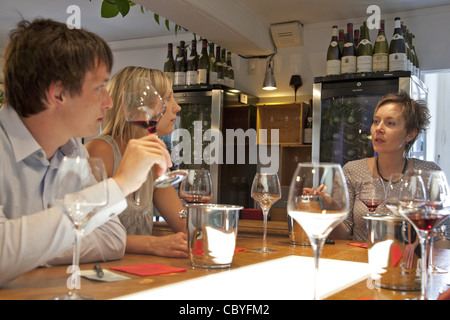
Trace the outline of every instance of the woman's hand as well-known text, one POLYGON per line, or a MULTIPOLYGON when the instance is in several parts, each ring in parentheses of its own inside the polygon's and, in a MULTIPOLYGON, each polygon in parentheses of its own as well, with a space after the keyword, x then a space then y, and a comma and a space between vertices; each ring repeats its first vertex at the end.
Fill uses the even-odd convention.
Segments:
POLYGON ((157 166, 155 171, 158 176, 163 174, 172 164, 170 155, 163 141, 162 141, 155 135, 147 135, 141 138, 129 140, 121 161, 116 173, 113 177, 121 189, 125 196, 137 190, 146 181, 150 169, 154 166, 157 166))
POLYGON ((304 196, 308 195, 313 196, 313 195, 324 196, 326 190, 326 186, 322 184, 318 186, 316 191, 315 188, 316 187, 308 188, 303 188, 303 194, 304 196))
POLYGON ((189 254, 187 240, 187 236, 184 232, 179 232, 174 234, 166 236, 151 236, 150 252, 149 253, 154 255, 166 257, 183 258, 188 258, 189 254))

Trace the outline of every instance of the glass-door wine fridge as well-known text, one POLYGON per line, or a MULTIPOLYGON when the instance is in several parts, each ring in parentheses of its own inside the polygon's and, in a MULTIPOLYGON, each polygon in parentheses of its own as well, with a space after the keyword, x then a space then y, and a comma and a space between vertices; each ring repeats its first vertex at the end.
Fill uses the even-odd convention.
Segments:
POLYGON ((214 196, 210 203, 235 204, 241 204, 245 207, 249 207, 250 189, 251 182, 256 172, 257 165, 249 162, 239 163, 235 160, 227 162, 227 143, 233 144, 235 159, 239 152, 245 152, 246 157, 249 157, 250 149, 247 141, 242 144, 226 141, 226 131, 242 129, 245 133, 248 129, 256 129, 256 119, 258 98, 249 94, 221 85, 213 85, 211 86, 174 86, 174 98, 181 107, 181 111, 177 115, 177 119, 174 132, 171 138, 171 147, 172 159, 179 169, 189 169, 204 168, 210 171, 214 192, 214 196))
MULTIPOLYGON (((381 72, 362 74, 354 74, 320 77, 314 78, 313 93, 313 128, 312 161, 340 163, 342 166, 349 161, 373 156, 374 152, 371 141, 370 129, 375 108, 379 100, 388 93, 406 91, 414 99, 427 101, 427 89, 421 80, 407 71, 385 73, 381 72)), ((425 160, 426 145, 425 135, 421 134, 411 150, 411 156, 425 160)))

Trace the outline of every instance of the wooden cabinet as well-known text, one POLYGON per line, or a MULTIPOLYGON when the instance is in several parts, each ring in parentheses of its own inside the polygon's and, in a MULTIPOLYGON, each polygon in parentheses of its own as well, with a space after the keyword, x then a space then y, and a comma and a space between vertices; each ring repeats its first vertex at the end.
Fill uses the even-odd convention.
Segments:
POLYGON ((257 118, 258 144, 278 144, 280 149, 279 174, 281 186, 289 186, 296 167, 298 162, 311 162, 311 144, 303 144, 303 130, 307 114, 310 107, 307 103, 301 102, 299 103, 259 104, 258 103, 257 118), (272 135, 272 129, 278 129, 278 140, 272 135), (267 129, 267 134, 260 137, 260 129, 267 129))

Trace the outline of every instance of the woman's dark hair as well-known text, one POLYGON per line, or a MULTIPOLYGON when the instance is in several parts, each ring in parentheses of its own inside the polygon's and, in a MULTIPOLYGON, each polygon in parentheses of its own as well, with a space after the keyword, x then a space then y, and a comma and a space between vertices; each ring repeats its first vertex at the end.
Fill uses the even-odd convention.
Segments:
POLYGON ((405 120, 406 124, 406 129, 408 133, 417 128, 417 135, 406 145, 405 150, 405 154, 407 155, 415 141, 416 141, 419 134, 426 131, 430 123, 431 116, 429 110, 425 101, 411 99, 409 95, 405 91, 401 91, 398 93, 391 93, 386 95, 379 101, 374 113, 382 106, 391 103, 397 106, 401 109, 401 113, 405 120))

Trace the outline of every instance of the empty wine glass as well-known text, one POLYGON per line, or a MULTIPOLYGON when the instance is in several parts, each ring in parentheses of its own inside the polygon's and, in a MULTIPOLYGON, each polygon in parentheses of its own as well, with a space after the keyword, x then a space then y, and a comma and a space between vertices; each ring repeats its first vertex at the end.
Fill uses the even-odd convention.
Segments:
POLYGON ((181 182, 180 189, 180 196, 185 202, 190 203, 206 203, 212 199, 213 197, 212 183, 209 170, 203 169, 190 169, 187 174, 187 178, 181 182))
POLYGON ((344 221, 348 214, 349 208, 349 199, 347 185, 341 166, 339 164, 325 163, 299 163, 293 176, 289 191, 287 206, 288 214, 301 225, 308 236, 314 251, 314 263, 315 267, 314 276, 314 299, 318 299, 318 284, 319 260, 324 242, 329 233, 340 223, 344 221))
POLYGON ((391 175, 388 184, 386 188, 385 205, 392 213, 392 214, 396 216, 400 216, 399 211, 398 213, 399 199, 399 194, 401 186, 403 179, 403 174, 397 173, 399 174, 395 174, 391 175))
POLYGON ((281 188, 279 180, 278 174, 266 173, 256 173, 253 182, 251 192, 251 196, 254 200, 258 202, 263 212, 264 225, 263 242, 263 247, 252 251, 262 253, 269 253, 277 251, 267 247, 266 237, 267 233, 267 220, 269 211, 272 205, 281 198, 281 188))
MULTIPOLYGON (((166 106, 162 98, 156 89, 147 78, 134 78, 128 80, 125 84, 122 97, 123 108, 126 121, 134 125, 138 126, 147 130, 149 134, 156 134, 157 125, 166 110, 166 106)), ((171 185, 176 184, 183 180, 187 174, 185 170, 175 170, 173 171, 169 171, 155 180, 154 185, 156 187, 167 187, 171 185)))
POLYGON ((361 201, 366 205, 370 214, 374 213, 378 206, 385 201, 385 186, 383 180, 380 178, 373 177, 369 182, 362 181, 360 188, 360 192, 359 196, 361 201))
POLYGON ((93 297, 79 294, 77 290, 80 288, 80 276, 79 267, 81 236, 89 220, 95 213, 95 209, 106 205, 108 201, 107 176, 101 158, 82 158, 78 157, 74 158, 65 157, 62 162, 57 172, 54 184, 55 190, 54 206, 58 207, 67 215, 74 226, 75 240, 73 259, 73 264, 69 267, 72 275, 67 282, 70 291, 68 294, 55 298, 59 300, 82 300, 93 299, 93 297))

